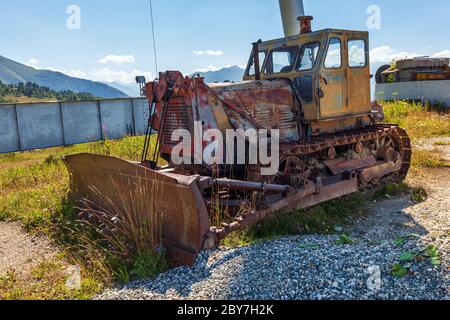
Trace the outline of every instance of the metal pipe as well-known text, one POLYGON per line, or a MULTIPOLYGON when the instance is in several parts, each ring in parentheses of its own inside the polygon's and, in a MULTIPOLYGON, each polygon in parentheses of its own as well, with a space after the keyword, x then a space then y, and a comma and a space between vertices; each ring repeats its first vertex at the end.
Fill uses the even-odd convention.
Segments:
POLYGON ((313 17, 311 16, 302 16, 298 18, 298 21, 300 21, 300 32, 301 34, 310 33, 312 32, 312 23, 313 17))
POLYGON ((269 184, 254 182, 226 179, 210 179, 207 184, 211 187, 218 187, 230 190, 238 190, 253 191, 273 193, 287 193, 289 190, 289 186, 285 185, 281 185, 269 184))
POLYGON ((284 33, 286 37, 292 36, 300 34, 300 25, 297 19, 302 16, 305 16, 304 6, 303 4, 303 0, 279 0, 281 14, 283 25, 284 33))

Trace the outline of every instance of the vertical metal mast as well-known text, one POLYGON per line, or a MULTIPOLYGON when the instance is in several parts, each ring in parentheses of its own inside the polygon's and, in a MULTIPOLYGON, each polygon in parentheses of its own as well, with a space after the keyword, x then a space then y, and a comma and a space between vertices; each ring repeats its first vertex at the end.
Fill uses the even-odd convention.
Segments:
POLYGON ((303 4, 303 0, 279 0, 281 15, 282 18, 285 37, 296 35, 300 34, 300 25, 297 19, 301 16, 305 16, 304 6, 303 4))

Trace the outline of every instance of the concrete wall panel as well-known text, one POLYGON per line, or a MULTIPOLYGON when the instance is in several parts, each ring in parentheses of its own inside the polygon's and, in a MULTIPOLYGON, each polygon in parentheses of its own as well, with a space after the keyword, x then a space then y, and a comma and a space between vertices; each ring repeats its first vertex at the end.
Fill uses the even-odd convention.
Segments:
POLYGON ((65 102, 61 103, 62 111, 63 112, 65 144, 76 144, 88 142, 92 142, 102 140, 102 135, 100 121, 100 117, 98 105, 99 103, 95 101, 87 101, 82 103, 78 102, 65 102))
POLYGON ((149 103, 147 99, 133 99, 133 108, 135 120, 135 131, 137 135, 144 135, 147 129, 148 122, 150 111, 149 103))
POLYGON ((101 116, 101 120, 104 138, 109 139, 117 139, 133 133, 134 123, 133 117, 132 100, 105 100, 100 102, 101 116))
POLYGON ((404 99, 411 100, 422 100, 422 97, 426 102, 433 103, 440 103, 450 107, 450 80, 441 80, 443 81, 401 82, 386 84, 377 84, 375 90, 375 98, 378 100, 400 100, 404 99))
POLYGON ((20 151, 98 141, 106 139, 117 139, 129 135, 140 135, 145 134, 149 115, 148 101, 144 98, 128 98, 124 99, 102 100, 51 103, 9 104, 0 104, 0 153, 20 151))
POLYGON ((0 108, 0 152, 12 152, 20 149, 19 133, 17 126, 15 109, 15 105, 5 105, 0 108))
POLYGON ((44 103, 42 104, 25 104, 17 105, 18 122, 21 139, 21 146, 22 150, 30 150, 64 145, 61 111, 58 103, 44 103))

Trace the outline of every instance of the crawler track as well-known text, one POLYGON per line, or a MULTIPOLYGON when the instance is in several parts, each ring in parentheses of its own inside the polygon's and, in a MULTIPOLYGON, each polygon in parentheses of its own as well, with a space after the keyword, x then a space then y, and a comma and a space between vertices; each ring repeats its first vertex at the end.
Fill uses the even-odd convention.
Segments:
MULTIPOLYGON (((345 160, 342 153, 338 155, 337 163, 342 160, 343 164, 338 164, 339 173, 311 173, 311 169, 305 169, 308 173, 303 175, 303 179, 301 183, 295 186, 291 184, 291 191, 283 197, 273 202, 268 198, 261 198, 254 208, 247 212, 240 212, 232 223, 222 225, 220 229, 212 228, 219 240, 236 230, 250 226, 278 212, 298 208, 307 208, 323 202, 360 191, 368 190, 378 185, 393 181, 398 182, 406 179, 410 166, 412 153, 410 141, 406 131, 395 125, 377 125, 367 128, 333 135, 321 136, 302 143, 282 148, 282 157, 296 157, 300 160, 306 162, 312 159, 319 162, 319 166, 327 167, 326 161, 320 160, 323 156, 323 152, 329 148, 339 148, 343 150, 348 150, 356 144, 363 143, 369 152, 366 158, 345 160), (377 159, 377 155, 380 148, 391 148, 394 152, 394 159, 377 159), (377 141, 382 141, 387 144, 378 145, 377 141)), ((292 173, 290 171, 284 184, 289 184, 289 179, 292 173)), ((277 180, 270 179, 271 184, 277 180)))

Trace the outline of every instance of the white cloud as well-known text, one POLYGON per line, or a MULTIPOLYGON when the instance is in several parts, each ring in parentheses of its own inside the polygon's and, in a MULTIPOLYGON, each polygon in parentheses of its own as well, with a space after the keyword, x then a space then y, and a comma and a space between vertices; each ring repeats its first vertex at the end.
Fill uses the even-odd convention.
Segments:
POLYGON ((436 53, 431 57, 436 58, 450 58, 450 50, 446 50, 439 52, 436 53))
POLYGON ((223 51, 219 50, 195 50, 194 49, 193 54, 197 56, 202 56, 206 55, 211 56, 221 56, 225 53, 223 51))
MULTIPOLYGON (((388 63, 394 60, 409 58, 427 56, 427 55, 411 52, 403 51, 399 51, 395 50, 389 46, 383 45, 384 46, 377 47, 371 50, 370 53, 371 62, 374 63, 388 63)), ((450 58, 450 50, 444 50, 430 55, 429 56, 433 58, 450 58)))
POLYGON ((73 70, 66 72, 62 72, 72 77, 79 78, 85 78, 87 75, 87 73, 81 70, 73 70))
POLYGON ((327 67, 335 68, 339 68, 340 67, 342 63, 341 58, 341 49, 335 49, 331 51, 330 51, 327 53, 326 64, 327 67))
POLYGON ((50 66, 51 67, 44 67, 41 69, 45 70, 62 73, 69 76, 79 78, 86 78, 84 77, 88 74, 87 73, 81 70, 62 70, 58 68, 50 66))
POLYGON ((145 76, 149 80, 153 79, 153 73, 140 70, 134 70, 129 72, 121 70, 119 71, 112 70, 108 68, 96 69, 91 71, 75 70, 63 70, 53 67, 47 67, 43 69, 56 72, 60 72, 67 75, 72 77, 107 83, 115 82, 126 85, 129 84, 134 84, 136 76, 145 76))
POLYGON ((100 64, 107 64, 111 63, 116 64, 130 63, 134 63, 135 61, 135 57, 132 55, 107 55, 101 59, 97 61, 100 64))
POLYGON ((213 65, 209 65, 209 66, 202 68, 199 69, 194 72, 206 72, 217 71, 221 69, 223 68, 221 68, 213 65))
POLYGON ((31 67, 36 68, 41 61, 40 59, 36 58, 33 58, 29 59, 26 63, 26 65, 31 67))
POLYGON ((356 45, 349 47, 349 62, 350 66, 361 66, 361 62, 363 66, 366 59, 365 58, 365 49, 362 47, 356 45))
POLYGON ((371 62, 373 63, 380 62, 384 62, 388 63, 392 61, 393 60, 401 59, 410 58, 418 56, 422 56, 420 54, 403 51, 397 51, 386 45, 382 45, 384 46, 377 47, 371 50, 370 53, 371 62))
POLYGON ((101 69, 96 69, 91 72, 87 73, 84 78, 95 81, 102 82, 117 82, 123 84, 130 84, 135 83, 136 76, 145 76, 149 80, 153 78, 152 74, 149 72, 138 70, 134 70, 130 72, 124 71, 118 71, 112 70, 108 68, 101 69))
POLYGON ((244 70, 245 70, 246 66, 247 65, 227 65, 219 67, 213 65, 209 65, 206 67, 195 70, 195 72, 211 72, 218 71, 225 68, 229 68, 235 66, 236 66, 244 70))
POLYGON ((49 66, 51 67, 46 67, 42 69, 47 70, 55 72, 60 72, 64 73, 64 72, 57 68, 53 67, 49 66))

